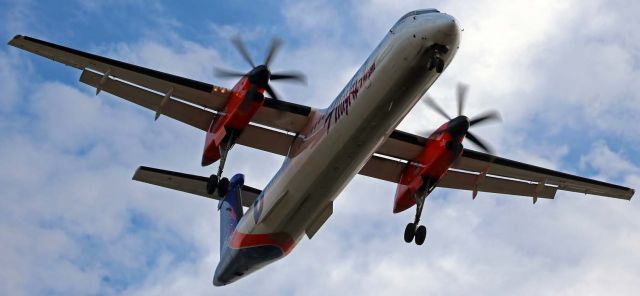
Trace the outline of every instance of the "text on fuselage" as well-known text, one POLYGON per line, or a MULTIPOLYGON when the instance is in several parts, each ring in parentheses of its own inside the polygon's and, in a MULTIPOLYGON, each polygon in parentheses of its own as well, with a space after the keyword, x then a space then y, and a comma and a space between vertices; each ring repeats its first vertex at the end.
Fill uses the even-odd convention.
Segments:
POLYGON ((336 124, 341 117, 347 115, 352 102, 356 100, 360 90, 371 77, 375 70, 376 65, 375 62, 357 79, 353 80, 346 89, 339 95, 339 99, 334 101, 334 102, 329 108, 330 111, 322 116, 327 133, 332 124, 336 124))

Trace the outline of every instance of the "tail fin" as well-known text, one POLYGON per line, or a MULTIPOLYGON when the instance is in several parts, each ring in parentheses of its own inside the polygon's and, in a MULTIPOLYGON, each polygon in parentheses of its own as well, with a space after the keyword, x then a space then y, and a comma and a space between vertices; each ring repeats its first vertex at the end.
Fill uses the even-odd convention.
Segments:
POLYGON ((220 254, 221 258, 227 249, 230 237, 235 230, 236 226, 242 217, 243 215, 243 211, 241 197, 241 192, 244 182, 244 174, 236 174, 231 179, 229 186, 229 190, 226 196, 220 200, 219 204, 220 216, 220 254))

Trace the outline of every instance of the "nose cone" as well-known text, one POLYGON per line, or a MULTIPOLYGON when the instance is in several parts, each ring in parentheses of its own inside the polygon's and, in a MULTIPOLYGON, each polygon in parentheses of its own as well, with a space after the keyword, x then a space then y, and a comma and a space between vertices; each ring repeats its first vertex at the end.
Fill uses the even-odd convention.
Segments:
POLYGON ((434 40, 438 43, 445 45, 457 45, 459 41, 459 35, 460 29, 455 19, 451 16, 447 14, 441 13, 432 19, 432 23, 428 26, 430 31, 430 35, 433 36, 434 40))

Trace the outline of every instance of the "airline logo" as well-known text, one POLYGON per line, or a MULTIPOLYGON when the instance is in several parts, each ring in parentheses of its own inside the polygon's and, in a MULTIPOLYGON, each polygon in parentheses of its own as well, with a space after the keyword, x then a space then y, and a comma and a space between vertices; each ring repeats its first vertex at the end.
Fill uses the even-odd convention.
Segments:
POLYGON ((346 89, 340 95, 341 99, 335 101, 329 108, 331 111, 324 115, 324 124, 328 133, 333 121, 334 125, 341 118, 348 115, 349 109, 353 101, 357 99, 360 90, 375 72, 376 66, 375 62, 357 79, 352 81, 346 89))

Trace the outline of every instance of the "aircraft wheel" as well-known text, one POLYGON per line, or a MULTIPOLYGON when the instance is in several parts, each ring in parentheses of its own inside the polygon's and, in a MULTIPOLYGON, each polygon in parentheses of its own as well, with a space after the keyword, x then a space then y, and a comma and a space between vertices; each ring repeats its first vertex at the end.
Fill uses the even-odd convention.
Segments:
POLYGON ((431 57, 428 62, 427 68, 429 72, 430 71, 437 67, 437 58, 435 57, 431 57))
POLYGON ((218 180, 217 176, 212 174, 208 180, 206 189, 208 194, 213 194, 215 191, 218 185, 218 180))
POLYGON ((227 193, 229 188, 229 181, 227 177, 223 178, 218 182, 218 196, 222 198, 222 197, 226 196, 227 193))
POLYGON ((444 61, 442 59, 438 58, 437 57, 436 64, 436 72, 438 73, 442 73, 444 69, 444 61))
POLYGON ((422 245, 424 242, 426 238, 427 231, 425 226, 423 225, 422 225, 418 227, 415 232, 415 243, 418 245, 422 245))
POLYGON ((405 229, 404 236, 404 238, 405 242, 410 243, 413 239, 415 235, 415 227, 414 223, 408 223, 405 229))

